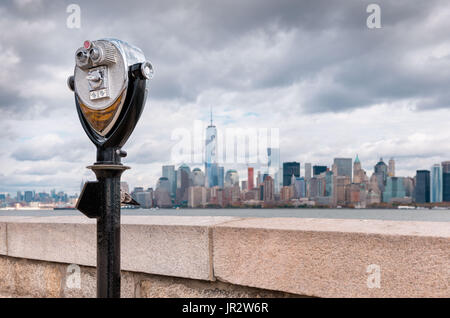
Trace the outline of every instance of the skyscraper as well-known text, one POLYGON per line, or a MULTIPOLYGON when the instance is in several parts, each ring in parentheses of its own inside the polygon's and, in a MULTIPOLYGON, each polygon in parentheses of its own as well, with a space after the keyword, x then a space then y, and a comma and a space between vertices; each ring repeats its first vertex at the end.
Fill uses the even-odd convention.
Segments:
POLYGON ((368 178, 364 169, 362 169, 361 163, 359 159, 358 155, 357 155, 354 162, 353 167, 353 183, 357 183, 366 184, 366 186, 368 182, 368 178))
POLYGON ((417 170, 416 173, 416 178, 415 197, 415 201, 418 203, 426 203, 430 202, 430 171, 428 170, 417 170))
POLYGON ((443 189, 442 169, 440 164, 434 164, 431 169, 431 188, 430 186, 431 195, 430 202, 442 202, 443 198, 443 193, 442 189, 443 189))
POLYGON ((446 202, 450 202, 450 161, 445 161, 441 163, 442 165, 442 172, 443 190, 443 201, 446 202))
POLYGON ((378 183, 378 186, 382 194, 383 190, 384 192, 384 187, 385 187, 388 174, 388 168, 386 164, 384 162, 382 158, 380 158, 380 160, 374 167, 374 174, 376 175, 378 183))
POLYGON ((350 178, 351 181, 352 175, 352 159, 350 158, 334 158, 334 165, 336 165, 337 169, 337 176, 345 176, 350 178))
POLYGON ((312 168, 311 163, 305 163, 305 180, 308 181, 312 176, 312 168))
POLYGON ((217 169, 217 181, 218 179, 217 186, 219 186, 221 188, 225 187, 224 186, 224 167, 222 166, 218 166, 217 169))
POLYGON ((297 199, 306 197, 306 185, 305 178, 301 177, 294 177, 296 176, 292 177, 291 184, 293 186, 294 194, 294 198, 298 198, 297 199))
POLYGON ((167 190, 168 193, 170 193, 170 182, 167 177, 160 177, 158 180, 156 187, 158 190, 158 188, 167 190))
POLYGON ((406 194, 404 186, 404 181, 402 177, 388 177, 387 180, 386 186, 382 196, 383 202, 389 203, 390 202, 394 199, 399 199, 403 198, 407 195, 406 194))
POLYGON ((178 204, 182 204, 186 203, 187 205, 188 196, 187 189, 189 188, 191 179, 191 173, 190 169, 187 165, 183 164, 178 168, 177 173, 177 183, 176 196, 176 200, 178 204))
POLYGON ((248 177, 247 181, 248 189, 250 190, 254 188, 254 168, 252 167, 248 167, 248 177))
POLYGON ((393 177, 395 176, 395 160, 392 158, 391 158, 388 163, 388 176, 393 177))
POLYGON ((292 174, 296 177, 300 177, 300 163, 298 162, 286 162, 284 163, 283 164, 283 186, 289 186, 291 183, 292 174))
POLYGON ((171 165, 164 165, 162 168, 162 176, 166 178, 167 178, 169 185, 169 194, 173 197, 175 196, 176 190, 177 184, 176 186, 176 181, 175 166, 171 165))
POLYGON ((233 169, 231 169, 227 171, 225 177, 225 187, 232 187, 236 185, 239 185, 239 176, 237 171, 233 169))
POLYGON ((280 192, 281 178, 282 177, 280 173, 281 172, 280 159, 280 152, 279 148, 267 148, 268 160, 268 167, 267 171, 269 175, 271 175, 274 180, 274 193, 277 194, 280 192))
POLYGON ((210 124, 206 129, 205 152, 205 169, 206 187, 212 187, 218 185, 217 166, 217 159, 216 155, 217 143, 217 130, 215 125, 213 125, 212 116, 212 109, 211 111, 210 124))
POLYGON ((313 168, 313 177, 317 177, 318 176, 323 172, 327 171, 327 166, 314 165, 313 168))
POLYGON ((266 202, 270 202, 274 201, 274 182, 273 178, 269 175, 268 175, 264 178, 263 185, 263 200, 266 202))
POLYGON ((198 168, 194 168, 191 175, 192 180, 191 185, 194 187, 204 187, 205 185, 205 177, 203 172, 198 168))

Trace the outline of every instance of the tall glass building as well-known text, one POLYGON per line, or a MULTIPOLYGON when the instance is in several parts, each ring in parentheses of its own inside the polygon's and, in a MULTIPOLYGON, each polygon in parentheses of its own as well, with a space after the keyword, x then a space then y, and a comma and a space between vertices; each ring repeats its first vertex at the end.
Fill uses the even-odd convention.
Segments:
POLYGON ((442 169, 440 164, 434 164, 431 168, 431 185, 430 189, 431 193, 431 202, 442 202, 443 198, 443 184, 442 173, 442 169))
POLYGON ((300 163, 298 162, 284 162, 283 165, 283 186, 287 186, 291 185, 291 180, 293 174, 296 177, 300 177, 300 163))
POLYGON ((279 148, 267 148, 268 159, 268 163, 267 170, 268 174, 273 177, 274 181, 274 193, 276 194, 280 193, 280 187, 282 184, 281 176, 282 177, 281 173, 280 152, 279 148))
POLYGON ((392 199, 397 198, 403 198, 406 196, 406 192, 404 186, 404 178, 400 177, 388 177, 387 180, 386 184, 382 197, 383 202, 389 203, 392 199))
POLYGON ((210 125, 206 128, 205 151, 205 172, 206 186, 209 187, 218 186, 218 179, 217 158, 216 154, 217 146, 217 130, 215 125, 213 125, 212 116, 212 111, 211 114, 210 125))
POLYGON ((175 166, 171 165, 164 165, 162 168, 162 176, 168 179, 169 187, 168 191, 171 196, 174 197, 176 193, 177 184, 176 179, 175 166))
POLYGON ((323 172, 327 171, 327 166, 314 165, 313 168, 313 177, 317 177, 318 176, 323 172))
POLYGON ((351 181, 352 175, 352 159, 350 158, 334 158, 334 165, 336 165, 337 169, 337 176, 346 176, 350 178, 351 181))
POLYGON ((223 166, 219 166, 217 167, 218 175, 217 177, 218 181, 217 185, 221 188, 225 187, 224 186, 224 168, 223 166))
POLYGON ((450 161, 446 161, 442 162, 442 170, 443 192, 442 198, 444 202, 450 202, 450 161))
POLYGON ((415 199, 416 203, 426 203, 430 202, 430 171, 426 170, 417 170, 416 175, 415 199))
POLYGON ((306 181, 308 181, 312 176, 312 167, 311 163, 305 163, 305 174, 304 176, 306 181))

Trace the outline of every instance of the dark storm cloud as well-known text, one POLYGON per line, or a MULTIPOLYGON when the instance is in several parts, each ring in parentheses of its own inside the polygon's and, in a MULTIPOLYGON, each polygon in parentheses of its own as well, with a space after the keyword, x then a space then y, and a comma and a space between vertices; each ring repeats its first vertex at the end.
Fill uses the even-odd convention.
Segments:
MULTIPOLYGON (((423 99, 422 107, 447 107, 446 98, 441 95, 444 84, 450 79, 448 74, 412 72, 406 67, 395 66, 406 54, 419 48, 425 43, 437 44, 445 39, 437 33, 429 34, 425 21, 441 7, 445 7, 445 1, 378 1, 382 10, 382 30, 369 30, 366 26, 366 6, 372 1, 320 1, 164 1, 80 1, 82 29, 78 30, 67 29, 65 25, 67 14, 65 10, 69 2, 44 1, 22 6, 14 3, 2 4, 1 15, 13 32, 1 36, 2 49, 11 48, 20 58, 20 65, 16 66, 14 81, 1 83, 0 96, 2 101, 12 100, 8 93, 17 91, 21 77, 38 78, 43 75, 40 65, 54 65, 67 70, 68 76, 73 69, 73 52, 85 38, 112 36, 126 39, 142 48, 155 65, 158 81, 152 82, 152 98, 194 100, 204 91, 210 89, 245 91, 287 86, 313 79, 319 74, 327 74, 333 84, 317 82, 315 93, 306 97, 301 107, 306 112, 339 111, 370 105, 381 101, 386 102, 412 98, 423 99), (439 78, 439 86, 432 85, 434 78, 439 78)), ((45 96, 37 98, 44 104, 56 108, 58 103, 45 96)), ((8 108, 9 103, 1 102, 0 109, 8 108)), ((32 105, 31 101, 24 100, 19 105, 32 105)))

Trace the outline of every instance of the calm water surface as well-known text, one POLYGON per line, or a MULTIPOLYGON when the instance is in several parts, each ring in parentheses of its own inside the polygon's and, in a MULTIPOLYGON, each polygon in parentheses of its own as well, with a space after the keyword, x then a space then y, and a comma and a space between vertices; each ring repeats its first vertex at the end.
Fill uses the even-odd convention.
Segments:
MULTIPOLYGON (((122 215, 156 215, 185 216, 224 216, 247 217, 287 217, 310 218, 361 219, 398 220, 423 221, 431 221, 450 222, 450 210, 408 210, 386 209, 178 209, 160 209, 156 210, 144 209, 122 209, 122 215)), ((51 216, 83 215, 76 210, 0 210, 0 216, 10 216, 14 215, 19 216, 38 216, 42 217, 51 216)))

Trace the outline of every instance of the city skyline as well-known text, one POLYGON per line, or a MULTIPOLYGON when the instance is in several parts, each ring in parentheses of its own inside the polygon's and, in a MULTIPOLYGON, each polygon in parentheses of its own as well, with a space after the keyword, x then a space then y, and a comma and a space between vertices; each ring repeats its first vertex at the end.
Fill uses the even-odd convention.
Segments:
POLYGON ((132 137, 124 149, 129 154, 122 162, 133 167, 122 176, 131 185, 154 187, 162 165, 171 163, 170 153, 176 141, 171 138, 177 128, 191 130, 194 120, 209 122, 209 109, 213 106, 214 124, 221 129, 246 128, 279 128, 281 162, 297 161, 330 166, 334 157, 353 158, 358 153, 364 168, 370 170, 380 157, 397 159, 396 174, 413 177, 416 170, 427 169, 450 158, 449 132, 444 118, 450 118, 448 87, 450 76, 447 71, 450 52, 447 31, 450 27, 450 10, 444 1, 430 1, 378 1, 382 14, 382 28, 367 29, 367 3, 359 1, 278 2, 265 4, 249 1, 241 11, 239 2, 218 2, 210 6, 200 3, 188 8, 181 0, 166 4, 149 1, 137 1, 141 9, 124 17, 128 4, 119 2, 108 8, 116 23, 111 24, 102 16, 99 3, 79 1, 81 12, 81 29, 66 28, 66 3, 39 1, 13 1, 0 4, 0 26, 10 31, 0 34, 0 61, 4 67, 0 81, 0 137, 2 148, 0 155, 0 193, 31 189, 50 191, 54 187, 71 194, 78 192, 80 180, 96 178, 85 167, 95 161, 94 148, 83 132, 73 105, 73 95, 66 87, 67 76, 73 72, 73 51, 85 40, 112 36, 125 39, 140 47, 152 57, 155 73, 146 107, 132 137))

